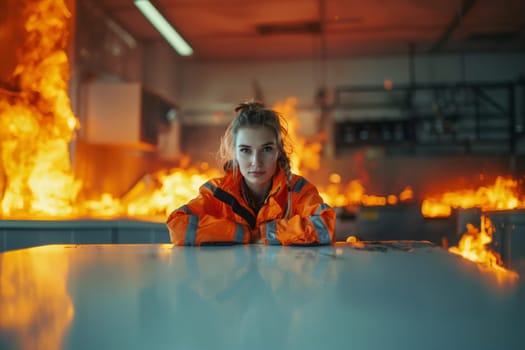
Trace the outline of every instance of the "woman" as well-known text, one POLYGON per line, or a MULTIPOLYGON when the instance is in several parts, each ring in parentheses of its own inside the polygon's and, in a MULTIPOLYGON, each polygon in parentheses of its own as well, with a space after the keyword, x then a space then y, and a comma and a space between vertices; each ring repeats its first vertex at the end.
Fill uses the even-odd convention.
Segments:
POLYGON ((235 110, 238 114, 228 127, 221 141, 219 156, 224 162, 225 177, 210 180, 200 187, 199 195, 188 203, 172 212, 167 221, 172 242, 176 245, 199 245, 209 243, 250 243, 261 242, 267 244, 295 245, 316 244, 330 244, 334 241, 336 215, 334 210, 323 202, 315 186, 300 176, 292 174, 287 149, 288 140, 282 117, 277 113, 257 102, 241 103, 235 110))

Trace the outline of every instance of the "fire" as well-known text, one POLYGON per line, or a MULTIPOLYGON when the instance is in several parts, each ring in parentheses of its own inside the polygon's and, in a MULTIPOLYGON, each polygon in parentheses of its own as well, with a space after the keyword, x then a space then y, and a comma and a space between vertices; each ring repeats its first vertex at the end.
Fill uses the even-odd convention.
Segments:
POLYGON ((82 203, 82 208, 81 212, 86 213, 92 217, 97 217, 101 218, 108 217, 108 218, 121 216, 125 211, 125 209, 120 200, 114 197, 107 193, 101 195, 100 200, 87 200, 82 203))
MULTIPOLYGON (((475 190, 463 190, 455 192, 447 192, 437 199, 425 199, 422 204, 421 211, 424 217, 450 217, 453 208, 480 208, 482 212, 488 210, 516 209, 525 205, 525 200, 520 200, 518 192, 518 181, 498 176, 492 186, 483 186, 475 190)), ((499 282, 512 281, 518 279, 518 274, 505 269, 499 255, 491 249, 489 245, 492 241, 493 226, 488 217, 482 214, 480 230, 471 223, 467 224, 467 232, 462 237, 457 247, 450 247, 449 251, 477 263, 482 269, 495 271, 499 282)))
POLYGON ((497 278, 500 283, 516 281, 519 277, 517 273, 504 268, 500 256, 487 247, 492 241, 492 236, 494 229, 489 218, 482 215, 481 228, 479 231, 473 224, 467 224, 467 232, 463 234, 458 246, 449 248, 450 252, 477 263, 480 269, 494 272, 497 278))
POLYGON ((0 166, 2 178, 0 182, 2 193, 1 210, 2 216, 23 217, 44 216, 67 216, 74 212, 73 205, 81 185, 73 176, 70 166, 68 146, 79 123, 70 108, 67 89, 68 71, 68 60, 65 52, 68 30, 68 21, 71 15, 62 0, 43 0, 41 1, 26 1, 24 9, 26 39, 19 56, 19 61, 12 75, 12 79, 21 92, 0 98, 0 145, 1 151, 0 166))
POLYGON ((200 168, 193 167, 187 168, 185 167, 175 168, 168 172, 164 171, 154 174, 143 181, 139 182, 122 200, 128 203, 127 208, 127 214, 132 217, 141 216, 159 216, 162 220, 173 210, 185 204, 197 195, 199 187, 211 178, 218 177, 221 175, 219 169, 209 168, 207 163, 201 163, 200 168))
POLYGON ((400 194, 399 196, 399 200, 403 202, 410 201, 414 199, 414 194, 412 189, 410 186, 406 186, 400 194))
POLYGON ((297 103, 297 98, 293 97, 289 97, 285 102, 274 104, 272 108, 286 117, 288 125, 288 131, 293 148, 290 158, 292 165, 292 172, 304 175, 310 170, 315 170, 319 169, 321 147, 321 143, 318 142, 308 143, 305 138, 300 136, 298 132, 300 125, 296 107, 297 103))
POLYGON ((399 195, 391 194, 384 196, 373 195, 365 193, 365 188, 360 180, 351 180, 341 191, 340 177, 335 177, 331 176, 330 178, 331 184, 324 188, 320 186, 320 193, 325 202, 326 202, 332 206, 340 207, 357 205, 370 206, 377 206, 394 205, 400 202, 408 202, 413 200, 413 191, 410 186, 405 187, 399 195), (333 181, 334 178, 339 180, 337 181, 333 181))
POLYGON ((513 209, 525 206, 525 198, 519 200, 518 189, 518 181, 513 179, 505 178, 502 176, 498 176, 493 185, 487 187, 483 186, 475 190, 465 190, 454 192, 446 192, 440 198, 434 199, 425 199, 422 204, 422 214, 426 217, 446 217, 450 216, 452 208, 468 208, 479 207, 485 210, 494 210, 513 209))
POLYGON ((452 210, 451 206, 440 202, 434 202, 430 200, 426 199, 422 202, 421 212, 423 216, 432 218, 443 217, 450 217, 452 210))

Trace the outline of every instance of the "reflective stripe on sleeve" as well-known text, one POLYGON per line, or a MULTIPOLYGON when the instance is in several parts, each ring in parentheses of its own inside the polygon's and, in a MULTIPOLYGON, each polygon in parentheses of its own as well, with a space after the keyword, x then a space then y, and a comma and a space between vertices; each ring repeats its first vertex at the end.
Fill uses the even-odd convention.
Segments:
POLYGON ((266 237, 269 244, 274 245, 279 245, 281 244, 276 237, 276 221, 271 221, 267 223, 266 224, 266 237))
POLYGON ((235 239, 234 237, 234 239, 236 243, 243 243, 244 241, 245 230, 244 229, 239 223, 236 223, 235 239))
POLYGON ((325 203, 321 203, 317 209, 314 215, 320 215, 320 214, 322 210, 330 208, 330 206, 329 205, 325 203))
POLYGON ((292 191, 293 189, 293 192, 299 193, 307 182, 302 176, 294 185, 292 191))
POLYGON ((185 245, 195 245, 197 229, 198 228, 199 216, 195 215, 190 215, 185 235, 185 245))
POLYGON ((207 188, 212 192, 214 192, 214 191, 216 188, 217 187, 210 182, 206 182, 203 186, 207 188))
POLYGON ((189 214, 189 215, 193 214, 192 212, 187 205, 184 205, 180 207, 175 211, 179 211, 179 210, 184 212, 185 214, 189 214))
POLYGON ((318 238, 320 244, 327 244, 331 243, 330 234, 329 236, 328 230, 324 222, 320 216, 310 216, 310 219, 316 229, 318 238))

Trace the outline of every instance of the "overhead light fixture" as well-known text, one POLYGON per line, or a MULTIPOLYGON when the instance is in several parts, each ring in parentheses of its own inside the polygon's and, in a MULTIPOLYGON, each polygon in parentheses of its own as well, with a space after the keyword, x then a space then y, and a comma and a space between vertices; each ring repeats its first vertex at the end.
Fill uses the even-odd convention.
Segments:
POLYGON ((181 56, 188 56, 193 53, 193 49, 189 45, 169 23, 155 7, 154 7, 149 0, 134 0, 134 4, 167 41, 181 56))

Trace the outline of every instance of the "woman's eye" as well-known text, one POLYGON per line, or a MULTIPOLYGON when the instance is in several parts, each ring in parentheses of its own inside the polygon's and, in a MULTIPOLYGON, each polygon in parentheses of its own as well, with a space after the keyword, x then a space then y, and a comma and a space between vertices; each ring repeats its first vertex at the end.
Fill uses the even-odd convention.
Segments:
POLYGON ((273 151, 273 147, 269 146, 265 146, 267 147, 264 147, 263 151, 266 152, 271 152, 273 151))
POLYGON ((242 153, 250 153, 250 149, 248 148, 241 148, 240 151, 242 153))

